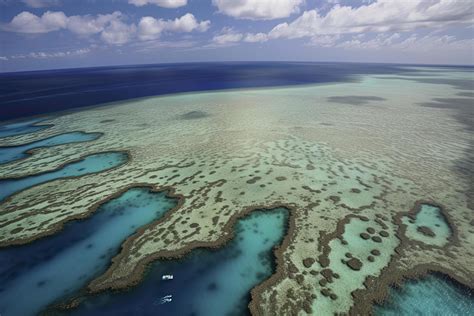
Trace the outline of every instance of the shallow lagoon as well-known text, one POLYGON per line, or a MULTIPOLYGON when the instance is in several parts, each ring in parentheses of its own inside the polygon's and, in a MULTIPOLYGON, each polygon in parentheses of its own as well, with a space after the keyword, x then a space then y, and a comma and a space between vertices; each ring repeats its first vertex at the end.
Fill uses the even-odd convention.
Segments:
POLYGON ((135 188, 104 204, 88 219, 67 224, 64 230, 52 236, 39 240, 27 245, 0 250, 0 315, 34 315, 51 303, 62 296, 70 294, 86 285, 92 278, 105 271, 112 257, 116 255, 123 241, 140 227, 159 218, 176 205, 175 200, 167 198, 164 193, 154 193, 145 188, 135 188), (21 304, 17 301, 21 296, 21 304))
POLYGON ((50 127, 50 125, 34 125, 40 122, 44 119, 31 119, 31 120, 20 122, 12 123, 0 126, 0 137, 5 137, 24 134, 28 133, 37 132, 44 129, 50 127))
POLYGON ((6 163, 23 158, 28 157, 27 151, 38 148, 43 147, 50 147, 65 144, 71 143, 84 142, 94 140, 98 138, 102 134, 97 133, 71 132, 58 135, 27 144, 22 145, 18 146, 6 147, 0 147, 0 164, 6 163))
POLYGON ((129 159, 125 153, 117 152, 109 152, 90 155, 79 161, 73 162, 66 165, 62 168, 48 172, 16 179, 11 179, 0 181, 0 201, 13 194, 30 187, 52 180, 68 177, 74 177, 108 170, 123 164, 129 159))
POLYGON ((407 217, 402 218, 402 222, 407 226, 406 235, 411 239, 422 242, 429 245, 443 246, 448 242, 452 232, 445 218, 438 207, 430 204, 422 204, 420 210, 416 215, 414 220, 407 217), (429 230, 425 234, 421 228, 429 230))
MULTIPOLYGON (((208 315, 243 315, 248 314, 247 306, 250 299, 250 290, 270 276, 274 270, 274 256, 271 249, 281 243, 286 230, 288 211, 280 208, 268 211, 255 211, 237 222, 234 239, 225 246, 217 250, 198 249, 193 251, 182 259, 170 261, 160 261, 154 264, 141 284, 127 292, 114 294, 109 293, 87 298, 83 304, 74 311, 73 315, 208 315), (173 280, 161 280, 163 274, 170 274, 174 276, 173 280), (167 303, 162 302, 162 298, 170 294, 172 301, 167 303)), ((68 316, 72 311, 67 311, 68 316)))

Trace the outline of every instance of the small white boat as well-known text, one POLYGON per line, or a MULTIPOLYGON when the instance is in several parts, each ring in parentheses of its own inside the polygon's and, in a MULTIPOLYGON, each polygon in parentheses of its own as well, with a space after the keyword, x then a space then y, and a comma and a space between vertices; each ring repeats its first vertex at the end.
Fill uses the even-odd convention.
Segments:
POLYGON ((173 279, 173 275, 163 275, 162 278, 162 280, 172 280, 173 279))
POLYGON ((167 295, 165 296, 160 298, 159 300, 155 301, 154 305, 163 304, 172 302, 172 295, 167 295))

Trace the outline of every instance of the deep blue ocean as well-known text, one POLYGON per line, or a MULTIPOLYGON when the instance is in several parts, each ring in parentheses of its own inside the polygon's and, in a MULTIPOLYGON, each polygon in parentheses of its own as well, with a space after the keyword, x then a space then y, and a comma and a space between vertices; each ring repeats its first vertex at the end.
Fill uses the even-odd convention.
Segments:
POLYGON ((249 62, 235 63, 201 63, 167 64, 87 68, 7 73, 0 73, 0 121, 8 120, 105 103, 141 97, 193 91, 214 90, 240 88, 277 86, 304 84, 344 82, 357 80, 357 75, 368 74, 381 74, 410 73, 416 71, 400 65, 377 64, 337 63, 249 62))

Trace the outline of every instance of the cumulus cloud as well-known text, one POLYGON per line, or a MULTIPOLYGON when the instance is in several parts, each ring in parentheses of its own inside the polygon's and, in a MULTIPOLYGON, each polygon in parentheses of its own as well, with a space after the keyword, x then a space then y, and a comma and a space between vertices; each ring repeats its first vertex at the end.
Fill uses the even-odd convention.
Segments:
POLYGON ((121 45, 126 43, 130 41, 130 40, 134 35, 136 30, 136 26, 134 24, 128 25, 124 23, 119 20, 112 20, 104 29, 101 33, 101 37, 106 43, 116 45, 121 45))
POLYGON ((23 33, 45 33, 58 30, 67 27, 67 19, 66 15, 62 12, 55 12, 47 11, 40 17, 26 11, 23 11, 14 17, 10 23, 6 26, 6 30, 23 33))
POLYGON ((252 43, 257 42, 265 42, 269 39, 268 38, 267 34, 263 33, 247 33, 243 39, 244 42, 248 42, 252 43))
POLYGON ((188 13, 178 18, 171 20, 156 19, 152 17, 144 17, 139 21, 138 28, 134 23, 126 24, 126 17, 121 12, 117 11, 110 14, 106 14, 75 16, 67 16, 62 12, 46 12, 41 17, 25 11, 14 17, 11 22, 4 26, 4 30, 21 33, 45 33, 64 29, 83 37, 98 34, 101 39, 108 44, 117 45, 121 45, 126 43, 137 37, 141 40, 150 40, 157 39, 164 32, 190 32, 194 31, 205 32, 210 26, 211 21, 197 21, 193 14, 188 13))
POLYGON ((109 24, 120 21, 124 16, 118 11, 111 14, 100 15, 94 16, 89 15, 79 16, 66 16, 62 11, 54 12, 48 11, 40 16, 24 11, 14 17, 10 23, 5 26, 5 30, 21 33, 45 33, 55 31, 62 29, 66 29, 78 35, 88 35, 102 32, 109 24))
POLYGON ((57 0, 22 0, 22 2, 26 4, 28 6, 34 8, 41 8, 46 7, 59 5, 61 1, 57 0))
POLYGON ((168 8, 176 8, 181 7, 187 5, 187 0, 128 0, 128 3, 137 6, 143 6, 149 4, 153 4, 161 7, 168 8))
POLYGON ((419 0, 403 1, 380 0, 355 8, 348 6, 335 5, 326 15, 320 15, 317 10, 306 11, 299 17, 291 23, 282 23, 274 27, 268 35, 272 38, 291 38, 312 37, 318 35, 340 34, 370 32, 411 31, 423 27, 430 27, 437 28, 456 23, 473 23, 474 2, 462 0, 419 0))
POLYGON ((196 30, 202 32, 207 31, 211 25, 209 20, 198 22, 193 14, 187 13, 181 17, 174 20, 168 22, 169 26, 169 30, 177 32, 190 32, 196 30))
POLYGON ((287 17, 294 13, 298 13, 301 5, 304 4, 305 0, 226 0, 213 0, 213 4, 218 8, 219 12, 240 19, 263 20, 267 20, 287 17))
POLYGON ((241 41, 244 37, 244 35, 235 31, 231 28, 226 28, 222 29, 220 33, 212 38, 212 42, 217 46, 225 46, 229 45, 234 44, 241 41))
POLYGON ((72 32, 79 35, 87 35, 101 33, 108 26, 113 23, 119 22, 123 17, 121 12, 116 11, 111 14, 100 14, 96 16, 87 15, 81 16, 71 16, 67 18, 67 29, 72 32))
POLYGON ((380 49, 386 47, 394 47, 400 43, 398 40, 402 37, 399 33, 390 34, 386 34, 382 33, 373 38, 365 40, 360 36, 354 36, 350 39, 339 43, 336 45, 330 45, 349 49, 380 49))
POLYGON ((325 35, 315 36, 311 38, 310 44, 315 46, 326 47, 331 47, 335 45, 340 38, 341 36, 338 34, 334 35, 325 35))
POLYGON ((267 34, 263 33, 246 33, 246 34, 235 31, 233 28, 228 27, 224 27, 219 33, 213 37, 210 44, 205 47, 212 47, 210 48, 217 47, 228 46, 236 44, 241 41, 250 43, 263 42, 267 42, 268 38, 267 34))
POLYGON ((181 17, 171 20, 156 19, 150 16, 141 18, 141 19, 138 25, 138 35, 141 40, 152 40, 160 37, 162 33, 167 31, 174 32, 189 32, 196 31, 203 32, 207 30, 210 26, 210 20, 202 21, 198 22, 193 14, 187 13, 181 17))

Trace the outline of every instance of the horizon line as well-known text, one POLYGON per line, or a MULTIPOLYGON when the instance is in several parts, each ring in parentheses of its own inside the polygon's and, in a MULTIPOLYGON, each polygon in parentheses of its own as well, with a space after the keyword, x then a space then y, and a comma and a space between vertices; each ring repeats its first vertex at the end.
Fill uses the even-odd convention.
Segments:
POLYGON ((194 61, 172 62, 145 63, 139 64, 120 64, 112 65, 94 66, 72 67, 66 67, 43 69, 20 70, 16 71, 8 71, 4 72, 0 70, 0 75, 19 74, 23 73, 40 72, 56 71, 79 70, 107 68, 113 68, 126 67, 170 65, 199 64, 215 64, 238 63, 298 63, 327 64, 331 63, 346 64, 357 64, 380 65, 407 66, 439 67, 459 67, 474 68, 474 64, 444 64, 422 63, 410 63, 388 62, 373 62, 351 61, 305 61, 283 60, 230 60, 226 61, 194 61))

